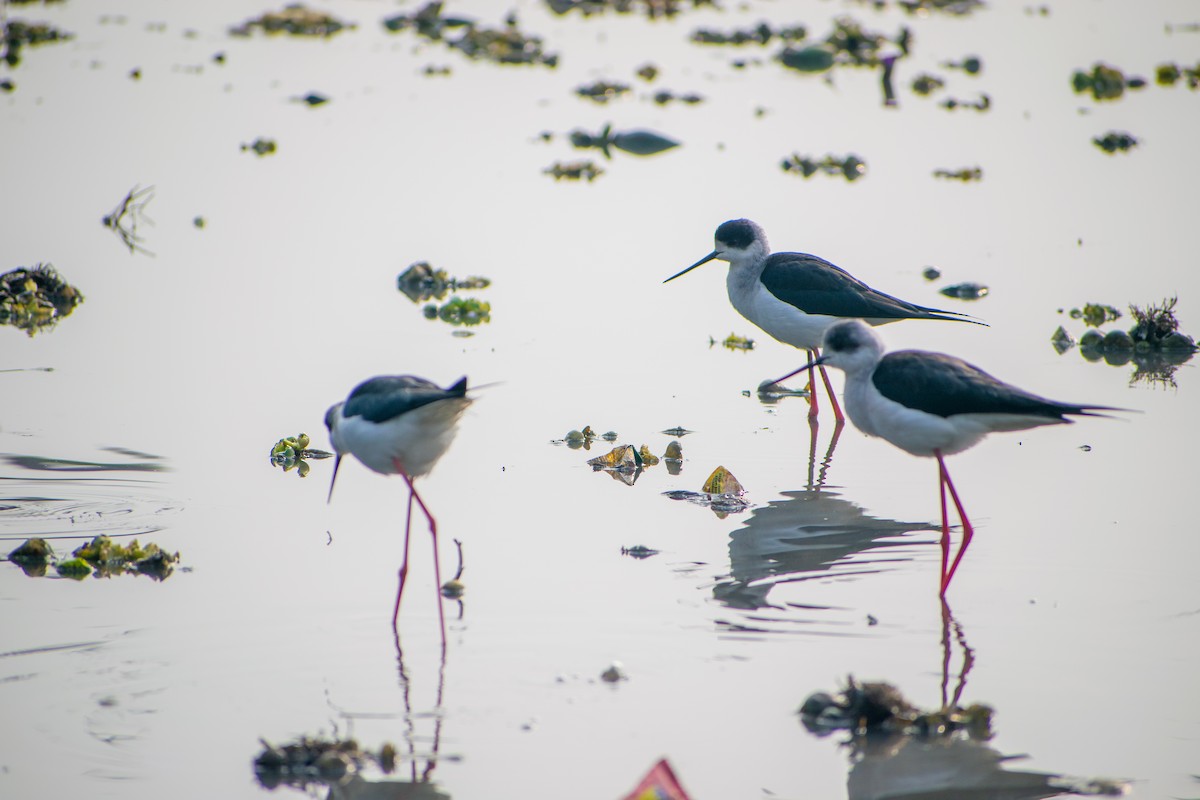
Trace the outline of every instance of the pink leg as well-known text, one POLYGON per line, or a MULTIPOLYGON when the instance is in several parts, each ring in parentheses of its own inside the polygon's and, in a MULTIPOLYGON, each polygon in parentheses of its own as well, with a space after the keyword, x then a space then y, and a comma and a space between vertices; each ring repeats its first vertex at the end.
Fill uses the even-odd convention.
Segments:
POLYGON ((949 561, 950 534, 947 510, 945 485, 946 473, 943 460, 940 454, 937 454, 939 467, 939 489, 942 520, 942 533, 940 545, 942 553, 940 581, 940 595, 944 595, 945 587, 947 583, 946 577, 949 561))
POLYGON ((818 368, 831 404, 835 417, 836 424, 842 425, 845 421, 845 417, 838 403, 825 367, 821 364, 818 368))
POLYGON ((408 569, 408 561, 412 511, 414 495, 410 491, 410 497, 407 506, 406 523, 402 562, 399 572, 399 579, 393 621, 394 631, 397 626, 400 606, 408 569))
POLYGON ((435 590, 437 597, 437 606, 439 614, 439 622, 443 646, 445 643, 445 631, 444 614, 441 591, 440 562, 436 522, 416 490, 410 477, 405 472, 401 471, 399 473, 408 485, 412 496, 428 520, 433 543, 435 578, 435 590))
POLYGON ((973 528, 967 517, 952 481, 944 465, 941 454, 937 454, 946 486, 948 487, 963 526, 963 540, 943 583, 941 592, 943 595, 948 588, 954 574, 966 552, 973 536, 973 528))

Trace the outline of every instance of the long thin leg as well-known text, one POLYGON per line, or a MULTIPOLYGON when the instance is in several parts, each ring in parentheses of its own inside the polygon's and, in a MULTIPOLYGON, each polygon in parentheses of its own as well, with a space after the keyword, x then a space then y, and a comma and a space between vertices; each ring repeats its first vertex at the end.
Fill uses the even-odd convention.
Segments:
POLYGON ((435 591, 437 598, 437 604, 442 643, 443 649, 446 643, 444 613, 441 591, 442 581, 440 575, 440 558, 439 553, 436 522, 419 494, 416 490, 410 477, 404 472, 400 470, 400 474, 408 485, 414 499, 428 520, 433 544, 435 579, 435 591))
POLYGON ((974 533, 972 525, 968 519, 949 474, 945 467, 940 453, 937 453, 945 483, 949 490, 963 526, 963 540, 952 564, 944 580, 941 591, 943 595, 948 588, 955 572, 958 567, 968 548, 974 533))
POLYGON ((947 475, 941 454, 935 452, 938 458, 939 472, 939 488, 942 523, 941 549, 942 553, 940 579, 940 594, 944 595, 945 588, 947 584, 946 576, 948 567, 949 559, 950 536, 947 509, 945 485, 947 475))
MULTIPOLYGON (((815 419, 818 415, 818 398, 817 383, 810 369, 806 388, 809 393, 810 410, 808 415, 810 419, 815 419)), ((806 355, 810 365, 820 353, 815 347, 811 349, 806 349, 806 355)))
POLYGON ((394 629, 396 629, 402 596, 405 585, 408 568, 408 561, 412 513, 414 494, 411 490, 407 506, 406 522, 402 561, 398 577, 399 579, 394 611, 393 622, 394 629))
POLYGON ((836 422, 844 425, 845 417, 837 400, 825 367, 821 364, 818 368, 832 407, 836 422))

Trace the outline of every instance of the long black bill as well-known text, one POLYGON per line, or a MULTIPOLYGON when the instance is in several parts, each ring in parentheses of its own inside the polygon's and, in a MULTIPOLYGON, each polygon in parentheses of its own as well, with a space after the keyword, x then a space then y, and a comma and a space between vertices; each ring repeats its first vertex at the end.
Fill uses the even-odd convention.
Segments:
POLYGON ((335 463, 331 480, 331 483, 327 499, 327 504, 331 502, 334 487, 338 470, 342 459, 342 454, 337 452, 335 459, 335 463))
POLYGON ((807 362, 804 366, 770 383, 774 384, 779 384, 805 371, 811 370, 824 363, 828 360, 828 356, 823 356, 811 361, 807 362))
POLYGON ((664 280, 663 283, 665 283, 675 279, 700 266, 718 257, 719 251, 714 250, 714 251, 706 256, 702 259, 678 273, 664 280))

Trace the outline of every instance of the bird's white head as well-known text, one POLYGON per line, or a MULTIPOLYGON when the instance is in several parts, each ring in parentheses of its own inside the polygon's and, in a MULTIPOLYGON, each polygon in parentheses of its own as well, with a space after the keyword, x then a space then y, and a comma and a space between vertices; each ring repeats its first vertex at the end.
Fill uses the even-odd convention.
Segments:
POLYGON ((729 262, 732 269, 747 266, 763 265, 770 252, 765 234, 760 226, 748 219, 735 219, 721 224, 716 230, 714 237, 714 250, 702 259, 664 281, 669 282, 712 260, 723 260, 729 262))

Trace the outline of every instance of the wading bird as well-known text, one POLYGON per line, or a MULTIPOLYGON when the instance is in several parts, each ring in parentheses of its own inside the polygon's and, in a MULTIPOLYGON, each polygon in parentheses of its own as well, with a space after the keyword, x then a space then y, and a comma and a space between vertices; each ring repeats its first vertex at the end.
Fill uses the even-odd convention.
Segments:
POLYGON ((336 455, 334 470, 327 501, 331 499, 338 469, 343 455, 352 454, 369 469, 385 475, 400 474, 410 490, 407 510, 403 556, 392 624, 397 624, 408 567, 409 539, 414 500, 427 518, 433 541, 435 578, 439 594, 438 610, 443 642, 445 633, 436 522, 413 484, 414 480, 429 473, 451 444, 460 418, 472 401, 467 395, 467 381, 465 377, 445 390, 423 378, 406 375, 373 377, 356 386, 346 399, 328 409, 325 420, 336 455))
MULTIPOLYGON (((728 261, 727 288, 730 302, 741 315, 779 341, 808 351, 809 361, 820 357, 819 347, 826 330, 841 318, 858 318, 871 325, 880 325, 906 319, 931 319, 979 323, 963 314, 912 304, 873 289, 836 265, 814 255, 792 252, 771 253, 763 228, 748 219, 736 219, 721 224, 715 231, 715 249, 702 259, 664 281, 669 282, 714 259, 728 261)), ((838 424, 845 419, 824 368, 820 366, 819 371, 838 424)), ((817 417, 818 407, 815 381, 810 377, 809 386, 810 418, 817 417)))
POLYGON ((990 433, 1023 430, 1045 425, 1072 423, 1069 415, 1105 417, 1096 411, 1123 411, 1127 409, 1059 402, 1041 397, 1002 381, 959 358, 936 352, 908 350, 885 353, 883 343, 872 329, 858 320, 843 320, 832 325, 823 338, 824 355, 783 378, 826 364, 843 370, 846 376, 845 402, 850 419, 856 427, 868 435, 882 438, 910 454, 938 459, 942 520, 942 572, 940 593, 944 595, 974 533, 946 467, 944 457, 969 449, 990 433), (949 528, 946 497, 948 487, 963 527, 963 540, 953 562, 949 562, 949 528))

